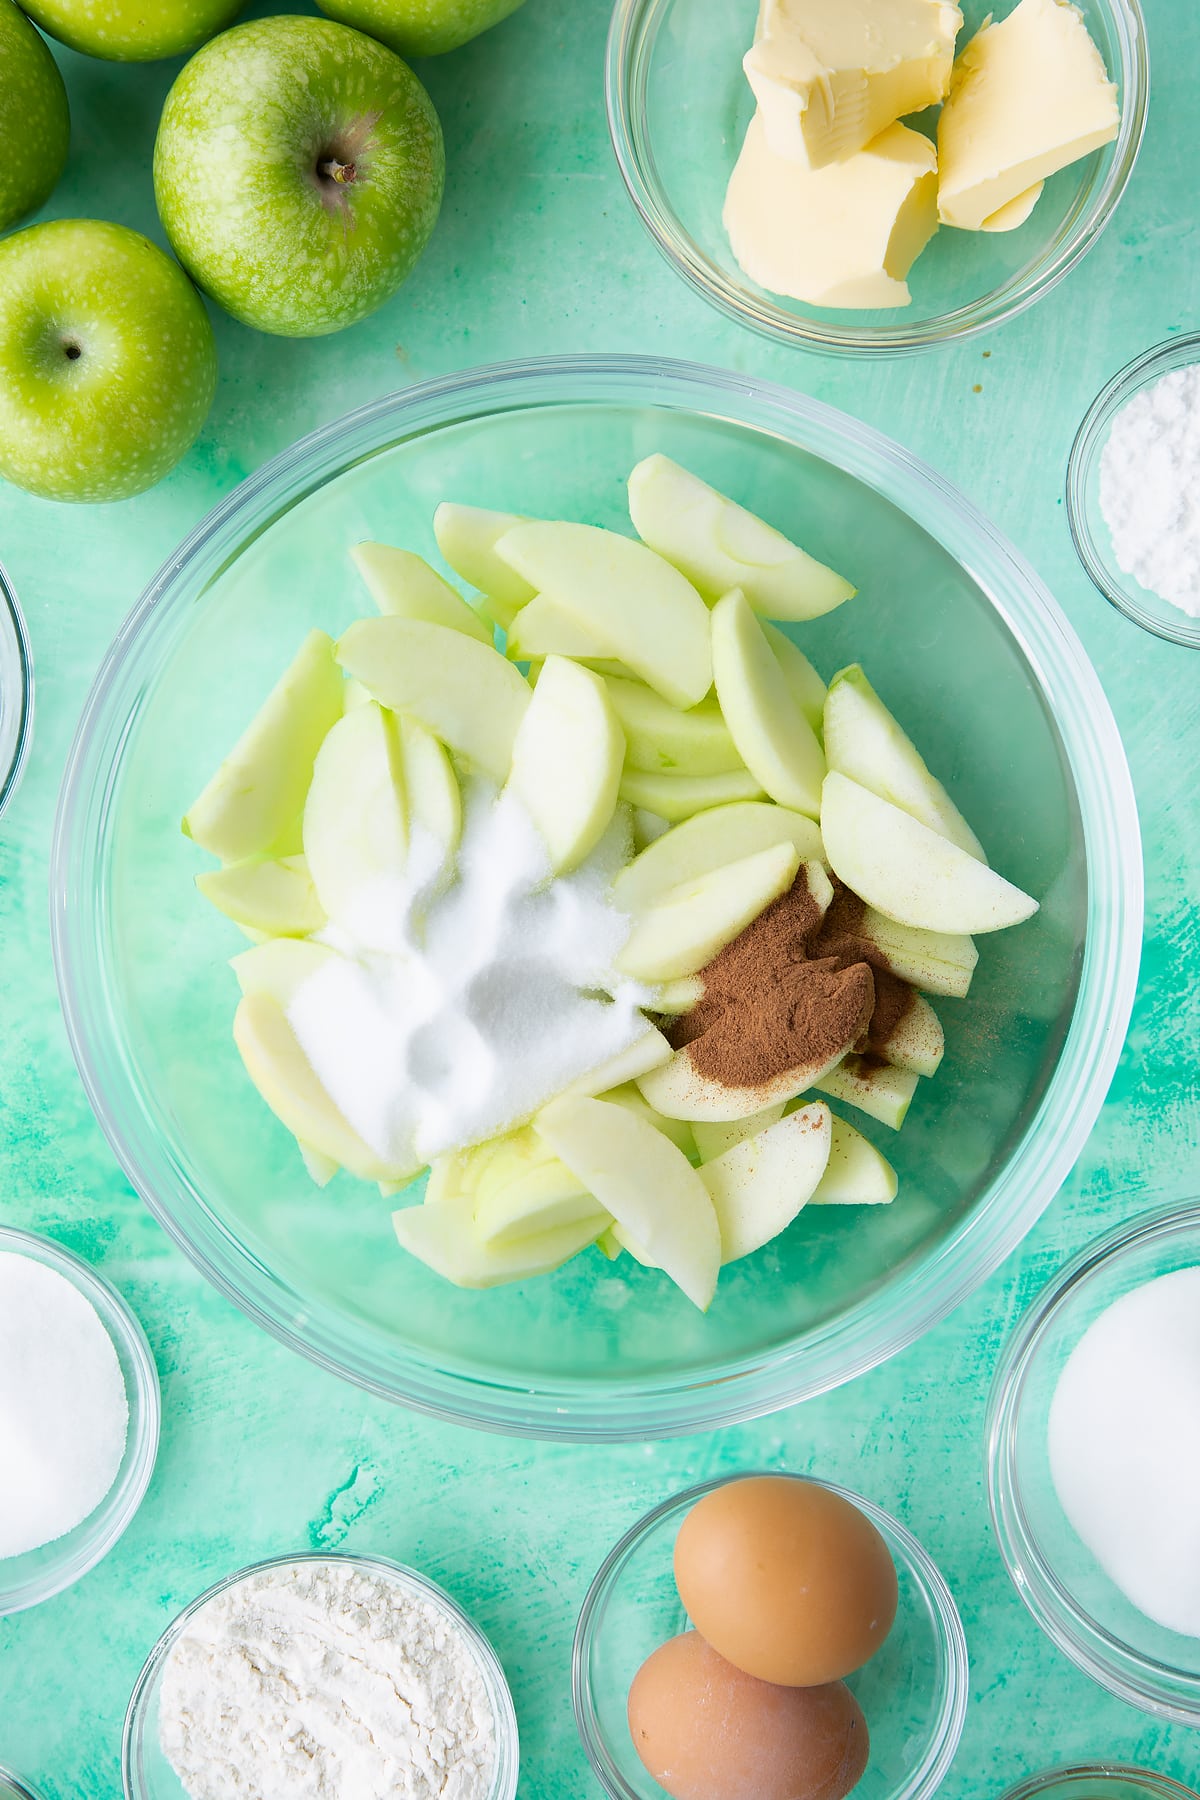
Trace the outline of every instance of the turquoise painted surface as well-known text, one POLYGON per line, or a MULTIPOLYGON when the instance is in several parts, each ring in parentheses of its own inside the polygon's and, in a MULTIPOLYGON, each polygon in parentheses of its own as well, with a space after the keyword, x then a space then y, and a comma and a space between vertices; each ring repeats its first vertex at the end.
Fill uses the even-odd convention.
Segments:
MULTIPOLYGON (((1067 450, 1078 418, 1107 375, 1146 345, 1191 325, 1200 243, 1195 207, 1200 16, 1177 0, 1147 0, 1157 62, 1152 123, 1142 162, 1116 223, 1088 262, 1035 312, 977 344, 932 357, 864 368, 784 354, 734 330, 677 283, 633 218, 609 155, 601 95, 605 0, 532 0, 508 24, 425 73, 445 121, 451 175, 445 214, 429 254, 404 292, 380 317, 338 339, 282 344, 217 320, 224 378, 203 441, 157 492, 127 505, 76 512, 0 489, 0 550, 26 607, 39 670, 38 733, 27 780, 0 833, 0 1215, 47 1231, 94 1259, 139 1310, 160 1363, 167 1417, 162 1455, 146 1505, 117 1551, 71 1593, 0 1627, 0 1757, 37 1781, 50 1800, 114 1800, 123 1707, 145 1652, 178 1605, 233 1566, 288 1547, 373 1548, 423 1565, 474 1611, 506 1660, 521 1717, 527 1800, 572 1800, 596 1792, 575 1739, 567 1688, 571 1630, 587 1582, 614 1538, 652 1502, 707 1472, 768 1463, 815 1470, 857 1486, 905 1518, 938 1559, 962 1606, 974 1664, 971 1713, 947 1800, 990 1800, 1021 1774, 1070 1757, 1121 1756, 1195 1782, 1200 1776, 1200 1736, 1162 1727, 1099 1693, 1042 1639, 1009 1586, 990 1537, 982 1484, 981 1436, 986 1387, 1000 1346, 1025 1303, 1067 1254, 1100 1229, 1158 1200, 1199 1191, 1200 895, 1200 661, 1127 627, 1090 589, 1073 559, 1060 497, 1067 450), (752 1427, 676 1444, 608 1449, 544 1448, 449 1430, 373 1401, 286 1353, 222 1301, 171 1247, 120 1176, 84 1101, 59 1018, 47 937, 47 862, 56 791, 75 719, 105 646, 146 580, 213 501, 296 436, 377 394, 466 365, 519 354, 586 349, 676 353, 781 379, 868 419, 957 480, 1033 560, 1056 591, 1095 660, 1128 743, 1146 835, 1149 928, 1139 1003, 1111 1098, 1078 1168, 1037 1232, 985 1289, 919 1346, 845 1390, 752 1427)), ((71 169, 46 216, 98 215, 155 231, 147 164, 155 121, 174 66, 123 70, 62 54, 76 119, 71 169)))

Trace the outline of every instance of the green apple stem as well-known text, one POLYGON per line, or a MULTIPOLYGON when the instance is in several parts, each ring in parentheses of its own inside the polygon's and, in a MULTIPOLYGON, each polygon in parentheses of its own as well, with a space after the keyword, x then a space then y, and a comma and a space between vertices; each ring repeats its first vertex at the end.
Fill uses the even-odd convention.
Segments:
POLYGON ((323 179, 331 180, 340 186, 349 185, 356 181, 357 170, 355 162, 344 163, 334 156, 330 156, 321 160, 318 164, 318 173, 323 179))

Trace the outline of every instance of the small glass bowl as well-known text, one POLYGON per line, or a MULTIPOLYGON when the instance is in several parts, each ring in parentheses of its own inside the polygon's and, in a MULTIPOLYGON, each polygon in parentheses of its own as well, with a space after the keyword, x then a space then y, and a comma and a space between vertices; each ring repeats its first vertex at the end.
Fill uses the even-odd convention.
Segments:
MULTIPOLYGON (((1148 45, 1139 0, 1076 0, 1121 95, 1122 117, 1117 140, 1050 179, 1029 223, 1011 234, 940 230, 912 270, 910 306, 876 313, 818 309, 768 293, 744 276, 735 261, 722 225, 723 196, 755 105, 741 62, 755 35, 756 0, 616 0, 608 42, 606 86, 610 132, 620 171, 643 223, 668 261, 705 299, 744 325, 795 348, 876 356, 917 351, 973 336, 1026 310, 1054 287, 1090 249, 1105 228, 1131 176, 1144 134, 1150 86, 1148 45)), ((992 0, 962 0, 965 23, 960 45, 978 30, 993 9, 992 0)))
POLYGON ((1100 504, 1100 475, 1102 458, 1114 419, 1136 395, 1171 372, 1200 362, 1200 333, 1175 337, 1143 354, 1112 378, 1091 405, 1079 429, 1069 458, 1066 491, 1067 515, 1074 544, 1086 572, 1101 594, 1130 620, 1159 637, 1191 648, 1200 648, 1200 618, 1191 619, 1183 610, 1147 589, 1119 567, 1100 504))
POLYGON ((1173 1779, 1122 1764, 1106 1763, 1065 1766, 1025 1778, 1004 1796, 1002 1800, 1200 1800, 1200 1796, 1173 1779))
POLYGON ((33 709, 33 667, 25 626, 13 588, 4 568, 0 564, 0 816, 4 812, 20 781, 32 737, 33 709))
POLYGON ((161 1403, 157 1370, 142 1328, 124 1301, 109 1284, 82 1260, 46 1237, 0 1225, 0 1252, 27 1256, 62 1275, 93 1306, 116 1349, 130 1409, 125 1453, 112 1488, 98 1507, 73 1530, 50 1543, 20 1556, 0 1559, 0 1617, 35 1606, 68 1588, 94 1567, 112 1549, 134 1517, 145 1494, 156 1460, 160 1433, 161 1403))
POLYGON ((1200 1639, 1188 1639, 1151 1622, 1123 1596, 1076 1534, 1057 1497, 1048 1452, 1048 1413, 1065 1363, 1091 1324, 1122 1296, 1163 1275, 1200 1264, 1200 1203, 1191 1202, 1145 1215, 1101 1238, 1069 1263, 1029 1310, 1005 1351, 995 1377, 988 1412, 989 1493, 992 1518, 1003 1560, 1022 1600, 1054 1644, 1106 1690, 1140 1709, 1176 1723, 1200 1728, 1200 1639))
POLYGON ((0 1766, 0 1800, 42 1800, 38 1793, 26 1783, 18 1778, 12 1771, 0 1766))
POLYGON ((418 1572, 386 1558, 320 1552, 270 1558, 236 1572, 203 1592, 175 1618, 156 1643, 138 1678, 127 1709, 122 1740, 122 1771, 125 1800, 186 1800, 186 1792, 159 1745, 159 1709, 162 1681, 168 1657, 197 1614, 212 1600, 247 1579, 268 1570, 308 1563, 344 1562, 361 1571, 390 1580, 408 1596, 432 1606, 464 1634, 471 1647, 492 1708, 496 1741, 496 1769, 487 1800, 516 1800, 519 1763, 519 1740, 515 1709, 505 1674, 493 1647, 476 1624, 442 1588, 418 1572))
MULTIPOLYGON (((871 1738, 870 1761, 854 1800, 925 1800, 939 1789, 954 1759, 965 1721, 969 1681, 967 1645, 957 1609, 943 1578, 924 1550, 904 1527, 875 1504, 831 1483, 819 1483, 854 1504, 881 1531, 895 1563, 899 1581, 899 1606, 895 1626, 876 1657, 848 1680, 867 1718, 871 1738)), ((711 1481, 679 1494, 652 1511, 617 1544, 596 1575, 580 1612, 573 1653, 573 1700, 578 1731, 595 1774, 611 1800, 662 1800, 662 1793, 635 1753, 627 1722, 627 1697, 634 1675, 654 1649, 689 1627, 672 1572, 674 1543, 684 1517, 701 1498, 740 1475, 711 1481)))

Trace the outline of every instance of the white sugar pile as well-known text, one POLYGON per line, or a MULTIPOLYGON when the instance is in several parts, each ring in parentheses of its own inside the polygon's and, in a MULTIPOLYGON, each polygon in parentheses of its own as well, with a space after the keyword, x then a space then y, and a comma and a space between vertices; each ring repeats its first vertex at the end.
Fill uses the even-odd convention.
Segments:
POLYGON ((61 1273, 26 1255, 0 1253, 0 1559, 19 1556, 61 1538, 83 1522, 107 1496, 121 1468, 128 1429, 128 1403, 117 1351, 93 1306, 61 1273))
POLYGON ((464 822, 455 883, 432 898, 414 881, 352 913, 358 937, 341 922, 322 934, 323 941, 342 953, 301 985, 289 1008, 290 1023, 315 1072, 350 1124, 384 1162, 399 1169, 425 1163, 440 1152, 479 1142, 525 1120, 569 1083, 633 1043, 648 1027, 640 1008, 646 992, 613 969, 631 925, 606 899, 613 877, 629 856, 628 822, 621 814, 581 869, 552 881, 546 851, 532 821, 516 801, 476 782, 464 793, 464 822))
POLYGON ((1120 568, 1146 588, 1192 617, 1200 618, 1200 364, 1173 371, 1134 397, 1115 417, 1100 463, 1100 503, 1120 568))
POLYGON ((1119 1589, 1147 1618, 1175 1632, 1200 1639, 1200 1266, 1160 1277, 1123 1296, 1091 1325, 1067 1362, 1054 1395, 1049 1420, 1049 1452, 1054 1485, 1072 1526, 1119 1589))

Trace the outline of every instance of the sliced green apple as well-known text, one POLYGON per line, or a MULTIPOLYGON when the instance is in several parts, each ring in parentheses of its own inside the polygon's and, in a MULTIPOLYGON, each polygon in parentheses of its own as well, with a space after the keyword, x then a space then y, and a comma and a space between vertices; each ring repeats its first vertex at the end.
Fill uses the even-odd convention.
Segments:
POLYGON ((701 702, 713 684, 708 611, 697 592, 676 569, 635 540, 595 527, 572 523, 531 522, 513 527, 495 546, 501 559, 542 594, 548 595, 604 646, 603 653, 621 661, 673 705, 686 709, 701 702))
POLYGON ((840 1118, 833 1116, 828 1166, 811 1198, 812 1205, 872 1205, 889 1204, 895 1199, 898 1189, 898 1178, 892 1166, 864 1136, 840 1118))
POLYGON ((329 733, 317 757, 304 813, 303 828, 305 855, 319 900, 329 918, 354 930, 366 942, 382 949, 394 947, 378 937, 383 922, 374 918, 379 883, 397 883, 403 880, 408 858, 408 811, 399 720, 374 702, 344 715, 329 733))
POLYGON ((655 773, 703 776, 726 773, 743 766, 714 695, 686 712, 672 706, 645 683, 609 678, 606 685, 626 738, 628 764, 633 768, 655 773))
POLYGON ((774 624, 763 621, 763 631, 783 675, 792 699, 818 738, 822 736, 827 688, 820 675, 789 635, 774 624))
POLYGON ((413 836, 423 832, 441 851, 443 876, 451 870, 460 839, 462 826, 462 804, 460 788, 448 755, 440 742, 413 718, 403 715, 400 719, 400 744, 410 829, 413 836))
POLYGON ((458 630, 489 646, 493 645, 493 630, 453 587, 414 552, 375 542, 363 542, 352 548, 351 556, 380 613, 429 622, 458 630))
POLYGON ((843 774, 833 770, 824 782, 821 815, 822 835, 829 864, 845 885, 871 906, 897 922, 925 930, 967 935, 997 930, 1019 924, 1038 910, 1038 903, 957 845, 843 774))
POLYGON ((705 986, 703 979, 697 975, 682 978, 653 986, 651 998, 646 1002, 646 1010, 667 1017, 679 1016, 692 1010, 704 996, 705 986))
POLYGON ((604 1101, 624 1106, 643 1118, 664 1135, 692 1161, 697 1155, 697 1147, 692 1128, 687 1122, 667 1118, 650 1106, 633 1080, 596 1096, 604 1101))
POLYGON ((399 1244, 436 1273, 461 1288, 482 1290, 524 1281, 556 1270, 593 1242, 607 1223, 603 1214, 581 1224, 565 1225, 540 1235, 524 1237, 505 1244, 483 1244, 474 1230, 474 1202, 461 1196, 437 1205, 426 1204, 400 1210, 393 1215, 393 1225, 399 1244))
POLYGON ((613 891, 614 904, 628 912, 636 912, 660 900, 668 890, 775 845, 790 842, 805 863, 824 859, 819 827, 807 816, 768 803, 751 801, 717 806, 697 813, 655 839, 617 876, 613 891))
POLYGON ((408 1181, 414 1172, 390 1168, 356 1133, 332 1101, 303 1052, 281 1005, 265 991, 252 991, 243 996, 234 1018, 234 1040, 255 1088, 283 1125, 317 1152, 365 1179, 375 1181, 408 1181))
POLYGON ((500 784, 508 777, 516 734, 532 693, 521 674, 498 651, 458 632, 422 621, 387 617, 356 622, 341 638, 337 659, 350 674, 360 679, 384 706, 411 714, 447 746, 500 784))
POLYGON ((297 1139, 298 1148, 307 1173, 316 1186, 323 1189, 333 1180, 340 1171, 341 1166, 337 1161, 297 1139))
POLYGON ((532 820, 546 846, 555 875, 570 872, 588 857, 608 828, 616 808, 625 747, 622 730, 602 679, 562 656, 548 657, 516 735, 506 792, 516 799, 532 820))
POLYGON ((739 1120, 726 1122, 696 1121, 691 1127, 696 1147, 702 1164, 712 1161, 745 1140, 767 1129, 784 1116, 785 1102, 780 1101, 758 1113, 739 1120))
POLYGON ((196 875, 196 887, 211 904, 241 927, 269 937, 303 937, 322 928, 327 921, 303 855, 228 865, 196 875))
POLYGON ((301 815, 318 749, 343 711, 343 685, 331 639, 324 632, 312 631, 255 718, 183 820, 183 832, 222 861, 236 863, 270 853, 282 854, 294 847, 284 842, 301 815))
POLYGON ((552 655, 566 656, 584 660, 605 658, 608 653, 605 643, 585 624, 563 608, 552 595, 537 595, 517 612, 507 633, 506 654, 513 661, 533 661, 552 655))
POLYGON ((854 587, 757 517, 663 455, 654 454, 637 465, 628 480, 631 518, 642 540, 681 570, 708 601, 714 601, 734 587, 741 587, 756 611, 770 618, 806 620, 829 612, 854 595, 854 587))
POLYGON ((575 1079, 565 1091, 585 1097, 594 1097, 632 1081, 669 1060, 673 1053, 670 1043, 658 1029, 647 1024, 647 1030, 626 1048, 575 1079))
POLYGON ((916 748, 878 696, 859 665, 852 665, 835 676, 827 694, 824 715, 824 737, 828 765, 906 812, 974 858, 986 861, 981 844, 941 783, 933 777, 916 748))
POLYGON ((763 800, 765 796, 764 790, 754 776, 744 768, 720 774, 699 777, 643 771, 626 766, 621 776, 620 797, 633 806, 652 813, 674 824, 714 808, 737 802, 763 800))
POLYGON ((562 1097, 552 1102, 534 1119, 534 1128, 623 1230, 627 1230, 645 1251, 703 1312, 715 1294, 722 1250, 716 1214, 706 1188, 684 1154, 648 1121, 620 1105, 583 1097, 562 1097))
POLYGON ((712 1200, 720 1229, 723 1265, 742 1259, 778 1237, 793 1221, 812 1196, 829 1162, 832 1118, 828 1107, 816 1102, 794 1112, 740 1142, 697 1171, 712 1200))
POLYGON ((503 1247, 526 1238, 591 1222, 593 1237, 598 1236, 611 1222, 578 1179, 528 1127, 504 1141, 489 1160, 475 1187, 474 1231, 481 1244, 503 1247))
POLYGON ((326 945, 306 940, 281 937, 255 946, 230 959, 243 996, 266 995, 287 1011, 302 984, 338 959, 339 953, 326 945))
POLYGON ((855 1107, 897 1132, 902 1126, 921 1078, 914 1072, 897 1068, 873 1058, 865 1058, 851 1054, 837 1068, 809 1084, 830 1097, 855 1107))
POLYGON ((516 574, 510 566, 495 554, 495 546, 514 526, 523 522, 523 516, 453 503, 441 503, 433 516, 433 530, 440 552, 452 569, 485 597, 487 612, 507 632, 517 611, 534 598, 536 590, 516 574))
POLYGON ((651 983, 669 981, 697 973, 771 903, 791 887, 801 862, 793 843, 776 845, 668 891, 662 900, 639 914, 617 960, 618 970, 636 980, 651 983))
POLYGON ((874 945, 894 974, 924 992, 947 997, 963 998, 967 995, 978 960, 978 950, 970 936, 920 930, 897 923, 871 907, 866 907, 855 928, 856 933, 874 945))
POLYGON ((371 703, 372 695, 363 683, 352 677, 346 677, 343 686, 343 713, 349 713, 364 705, 371 703))
POLYGON ((943 1059, 945 1047, 944 1031, 936 1013, 925 998, 914 991, 908 1010, 892 1031, 879 1055, 895 1067, 908 1070, 927 1078, 935 1075, 943 1059))
POLYGON ((712 650, 714 679, 721 708, 738 753, 768 795, 779 804, 816 818, 819 814, 825 759, 814 731, 797 706, 775 654, 742 591, 734 589, 715 604, 712 614, 712 650))

